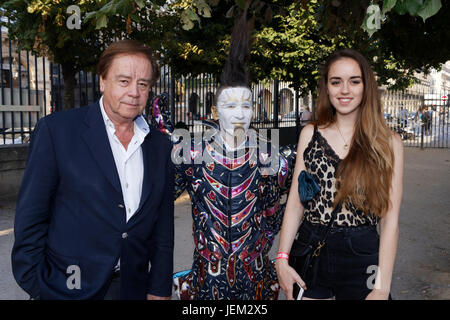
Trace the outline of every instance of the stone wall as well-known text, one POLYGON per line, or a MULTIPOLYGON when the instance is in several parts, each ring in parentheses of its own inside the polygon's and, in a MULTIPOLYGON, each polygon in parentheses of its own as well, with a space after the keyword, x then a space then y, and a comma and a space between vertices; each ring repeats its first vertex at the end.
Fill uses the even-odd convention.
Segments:
MULTIPOLYGON (((0 145, 0 200, 17 196, 25 167, 28 148, 28 144, 22 144, 20 145, 0 145)), ((299 131, 296 127, 289 127, 287 128, 280 128, 280 134, 279 139, 280 145, 297 144, 299 131)))
POLYGON ((28 149, 28 144, 21 144, 12 146, 8 145, 4 145, 0 146, 0 200, 3 199, 13 197, 17 195, 19 190, 25 166, 28 149))

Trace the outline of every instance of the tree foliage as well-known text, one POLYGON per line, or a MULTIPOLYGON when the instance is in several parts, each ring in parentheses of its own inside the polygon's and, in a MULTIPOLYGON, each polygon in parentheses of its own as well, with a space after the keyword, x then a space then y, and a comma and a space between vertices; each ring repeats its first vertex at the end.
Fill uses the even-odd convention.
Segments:
MULTIPOLYGON (((46 57, 51 61, 61 65, 65 88, 64 107, 68 109, 73 107, 74 101, 75 75, 79 70, 94 71, 100 56, 107 45, 115 39, 131 38, 133 20, 137 21, 141 18, 157 22, 162 19, 155 11, 160 1, 155 1, 155 10, 142 10, 137 12, 139 1, 104 1, 84 0, 75 2, 70 0, 59 0, 55 1, 43 0, 12 0, 0 1, 1 14, 8 19, 2 19, 2 24, 8 28, 9 36, 17 41, 19 50, 29 50, 40 56, 46 57), (80 28, 68 25, 75 12, 67 9, 75 3, 79 10, 80 28)), ((151 28, 144 30, 150 38, 160 39, 163 28, 156 25, 151 28)), ((150 43, 155 46, 156 50, 161 49, 161 41, 154 41, 150 43)), ((135 38, 139 38, 137 31, 135 38)))
MULTIPOLYGON (((417 15, 412 15, 415 11, 399 12, 401 7, 385 8, 383 22, 380 29, 371 35, 361 26, 367 19, 367 8, 374 3, 369 0, 356 1, 318 0, 306 1, 266 1, 254 0, 250 7, 251 21, 254 26, 253 36, 254 40, 250 62, 251 73, 253 81, 275 78, 289 82, 303 93, 314 90, 317 84, 318 71, 325 58, 336 49, 348 47, 355 48, 364 54, 372 64, 378 76, 379 83, 384 84, 393 89, 405 89, 415 81, 414 72, 428 71, 432 67, 437 68, 448 59, 450 47, 444 40, 448 38, 449 10, 447 3, 434 15, 425 20, 417 15), (411 41, 411 35, 418 36, 419 41, 411 41)), ((195 19, 195 26, 191 28, 183 28, 183 21, 179 22, 179 28, 171 30, 166 43, 165 58, 178 74, 194 74, 202 72, 219 73, 225 59, 234 19, 239 13, 245 2, 239 1, 221 0, 211 5, 211 18, 203 18, 199 24, 195 19)))
MULTIPOLYGON (((268 1, 254 0, 251 5, 254 27, 254 41, 251 58, 251 72, 254 81, 276 78, 290 82, 304 93, 316 87, 319 69, 324 59, 336 49, 350 47, 362 52, 372 64, 377 74, 379 82, 393 89, 405 89, 417 80, 414 76, 415 72, 428 72, 432 67, 439 69, 441 64, 448 60, 450 48, 448 43, 450 28, 450 10, 448 1, 441 5, 440 0, 399 0, 373 1, 369 0, 347 1, 338 0, 306 1, 268 1), (367 28, 368 10, 369 6, 380 6, 380 23, 376 32, 368 32, 367 28)), ((211 18, 201 20, 201 24, 175 34, 176 43, 167 54, 167 58, 179 73, 183 74, 210 71, 219 72, 226 55, 233 17, 237 16, 245 1, 233 1, 221 0, 211 6, 211 18)))
POLYGON ((417 80, 413 77, 415 72, 429 72, 431 67, 437 69, 450 58, 450 45, 447 40, 450 35, 450 2, 445 0, 442 5, 440 0, 395 0, 375 1, 367 0, 357 1, 323 0, 318 12, 318 18, 321 23, 320 32, 335 37, 344 34, 351 46, 361 51, 372 63, 379 77, 379 83, 385 84, 394 89, 404 89, 417 80), (379 6, 380 23, 375 30, 368 30, 367 26, 369 6, 379 6))
MULTIPOLYGON (((450 57, 449 34, 450 30, 449 1, 431 0, 356 0, 352 1, 336 0, 276 0, 272 1, 252 0, 249 15, 250 21, 253 26, 253 43, 250 60, 250 70, 253 81, 277 78, 284 81, 289 81, 303 93, 314 90, 317 83, 318 71, 326 56, 338 48, 351 47, 361 51, 372 63, 380 83, 398 89, 404 89, 414 81, 414 72, 427 71, 432 67, 437 68, 450 57), (374 31, 367 27, 371 15, 370 6, 379 8, 380 20, 374 31)), ((161 53, 161 61, 171 66, 177 75, 194 75, 204 72, 219 74, 225 60, 235 17, 240 14, 246 0, 103 0, 97 1, 85 0, 74 2, 80 8, 82 22, 80 29, 68 29, 66 23, 72 13, 66 10, 74 1, 65 0, 51 1, 47 0, 0 0, 1 11, 10 20, 2 23, 8 27, 10 36, 18 40, 20 49, 31 50, 62 65, 67 94, 66 107, 73 106, 73 86, 76 72, 80 70, 93 70, 104 47, 114 39, 129 38, 140 40, 161 53)))
MULTIPOLYGON (((66 23, 73 11, 67 12, 67 8, 74 3, 68 0, 51 1, 43 0, 26 1, 22 0, 0 1, 3 15, 9 19, 1 22, 7 26, 10 38, 17 40, 19 50, 29 50, 40 56, 46 57, 52 62, 61 64, 65 86, 65 108, 73 108, 74 102, 75 74, 81 70, 93 70, 104 46, 102 39, 114 36, 113 32, 106 32, 100 33, 95 30, 95 25, 87 24, 82 24, 80 29, 69 29, 66 23)), ((81 15, 103 5, 99 1, 78 1, 81 15)))

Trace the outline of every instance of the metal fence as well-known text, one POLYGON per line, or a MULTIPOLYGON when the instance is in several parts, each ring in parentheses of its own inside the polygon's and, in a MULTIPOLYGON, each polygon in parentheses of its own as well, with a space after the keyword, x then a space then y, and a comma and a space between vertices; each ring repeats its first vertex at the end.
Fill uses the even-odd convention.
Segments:
MULTIPOLYGON (((52 112, 64 110, 64 83, 61 67, 42 57, 38 57, 26 51, 16 52, 16 45, 8 37, 6 31, 3 27, 0 33, 0 145, 27 143, 38 119, 52 112)), ((400 134, 405 142, 405 146, 449 148, 449 109, 448 92, 394 92, 381 90, 382 101, 385 108, 385 120, 392 129, 400 134)), ((218 82, 216 78, 208 73, 197 76, 173 77, 169 66, 162 66, 160 79, 152 89, 145 113, 149 114, 152 98, 163 92, 168 93, 172 122, 181 126, 185 126, 193 132, 202 131, 201 119, 212 119, 211 111, 218 82)), ((299 127, 306 114, 305 109, 313 111, 313 102, 310 94, 302 96, 300 92, 293 90, 287 82, 273 80, 258 83, 252 86, 254 108, 253 127, 261 128, 299 127)), ((83 106, 96 101, 100 98, 99 81, 98 75, 81 71, 76 76, 75 107, 83 106)))
MULTIPOLYGON (((151 90, 145 112, 147 116, 150 112, 151 102, 154 97, 164 92, 169 95, 169 106, 173 123, 188 127, 192 132, 202 131, 201 120, 212 118, 212 108, 218 83, 217 78, 210 74, 202 74, 194 76, 173 77, 169 66, 163 66, 161 70, 161 78, 151 90)), ((252 125, 257 128, 276 128, 290 126, 296 126, 296 119, 300 117, 301 113, 306 106, 311 107, 311 97, 301 97, 298 92, 289 87, 289 83, 275 80, 268 82, 261 82, 252 86, 254 109, 254 114, 252 125)), ((100 96, 98 75, 81 72, 77 75, 77 86, 75 90, 75 107, 83 106, 98 100, 100 96)), ((52 99, 54 108, 52 110, 57 111, 62 110, 64 105, 63 97, 64 85, 58 66, 54 66, 53 74, 55 78, 52 88, 52 99)))
POLYGON ((42 107, 48 104, 49 94, 48 84, 45 79, 46 70, 48 69, 48 62, 44 58, 33 55, 28 52, 21 51, 19 55, 16 51, 16 45, 7 36, 5 29, 3 27, 0 31, 0 144, 27 143, 36 122, 41 116, 46 114, 46 109, 42 107))
POLYGON ((382 100, 384 107, 384 117, 386 122, 392 130, 400 134, 405 146, 427 148, 449 148, 449 142, 450 134, 449 127, 450 117, 449 110, 450 104, 448 98, 449 91, 422 90, 424 91, 392 92, 386 91, 381 94, 382 100))

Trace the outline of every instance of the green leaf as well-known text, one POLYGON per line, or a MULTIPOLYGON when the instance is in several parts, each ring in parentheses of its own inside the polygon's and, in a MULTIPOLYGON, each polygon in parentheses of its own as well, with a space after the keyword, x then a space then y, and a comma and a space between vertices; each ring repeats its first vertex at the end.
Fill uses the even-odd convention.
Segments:
POLYGON ((405 2, 406 10, 411 16, 413 16, 417 15, 417 14, 422 7, 423 5, 423 0, 402 0, 405 2))
POLYGON ((96 11, 91 11, 93 12, 88 12, 88 13, 84 15, 84 21, 86 21, 86 22, 93 18, 95 18, 95 17, 97 13, 96 11))
POLYGON ((108 19, 106 15, 103 15, 97 18, 96 26, 96 29, 100 29, 106 27, 107 27, 108 19))
POLYGON ((111 15, 116 13, 116 6, 113 6, 114 2, 112 1, 102 7, 99 11, 105 14, 106 15, 111 15))
POLYGON ((183 12, 189 20, 193 21, 195 20, 199 20, 198 16, 195 12, 190 9, 187 9, 187 10, 183 12))
POLYGON ((187 31, 192 29, 194 27, 194 23, 193 25, 192 21, 188 20, 187 22, 182 25, 182 28, 187 31))
POLYGON ((398 14, 402 15, 406 13, 407 11, 406 1, 404 0, 398 0, 395 5, 394 9, 398 14))
POLYGON ((425 22, 426 19, 436 14, 441 8, 442 4, 441 5, 441 0, 427 0, 424 6, 417 14, 418 16, 422 17, 423 21, 425 22))
POLYGON ((395 5, 397 1, 398 0, 384 0, 383 3, 382 13, 383 15, 390 11, 395 5))
POLYGON ((205 7, 201 12, 201 15, 206 18, 211 18, 211 13, 210 9, 205 7))
POLYGON ((144 7, 145 5, 145 1, 143 0, 135 0, 135 1, 137 5, 140 9, 144 7))
POLYGON ((191 18, 188 15, 187 11, 182 12, 181 16, 182 28, 185 30, 189 30, 193 28, 194 27, 194 23, 193 23, 191 18))
POLYGON ((199 1, 197 4, 198 8, 198 11, 200 15, 204 17, 209 18, 211 17, 211 10, 207 3, 203 1, 199 1))

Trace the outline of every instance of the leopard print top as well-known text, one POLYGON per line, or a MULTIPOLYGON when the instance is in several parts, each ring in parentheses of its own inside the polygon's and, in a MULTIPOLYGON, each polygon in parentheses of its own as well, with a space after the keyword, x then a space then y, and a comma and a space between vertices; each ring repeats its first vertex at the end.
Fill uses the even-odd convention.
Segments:
MULTIPOLYGON (((303 156, 306 169, 316 180, 321 187, 321 191, 309 202, 305 208, 304 215, 305 219, 311 223, 317 223, 325 225, 329 223, 331 216, 333 200, 337 192, 335 187, 336 179, 335 174, 341 160, 315 126, 312 138, 304 152, 303 156)), ((357 209, 351 204, 346 204, 338 214, 334 224, 338 226, 345 226, 350 227, 368 224, 376 225, 380 219, 372 215, 365 215, 361 210, 357 209)))

